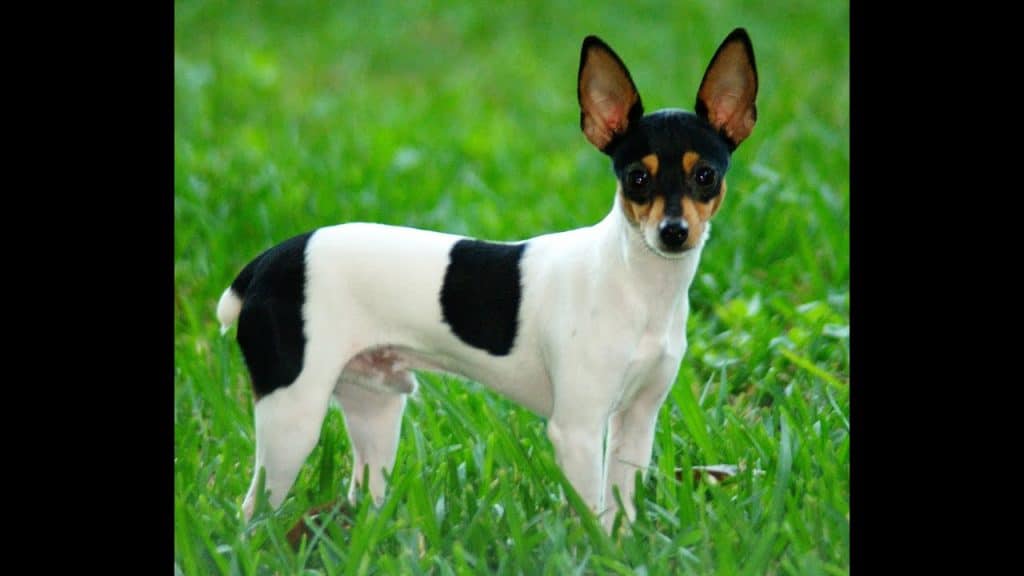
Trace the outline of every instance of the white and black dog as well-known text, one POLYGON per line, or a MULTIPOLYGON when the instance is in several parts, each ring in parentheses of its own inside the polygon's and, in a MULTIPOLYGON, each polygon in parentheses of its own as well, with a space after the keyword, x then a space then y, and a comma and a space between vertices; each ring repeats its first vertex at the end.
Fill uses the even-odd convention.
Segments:
POLYGON ((547 419, 547 431, 560 467, 581 497, 611 528, 616 509, 611 487, 618 486, 627 517, 632 521, 635 471, 649 466, 657 414, 676 376, 687 345, 688 294, 712 218, 726 194, 725 174, 733 151, 754 129, 758 83, 752 46, 745 30, 736 28, 720 45, 704 74, 693 113, 669 108, 647 115, 626 66, 607 44, 592 35, 583 40, 578 80, 581 127, 588 140, 611 158, 617 186, 609 214, 596 225, 513 243, 494 243, 430 231, 368 223, 351 223, 317 229, 270 248, 247 265, 220 298, 216 311, 224 332, 237 319, 237 338, 251 377, 255 400, 256 453, 253 480, 242 507, 246 519, 252 516, 261 467, 272 507, 279 507, 316 442, 332 394, 341 406, 353 450, 350 499, 364 480, 374 500, 381 503, 395 458, 406 397, 416 389, 414 370, 440 371, 478 381, 547 419))

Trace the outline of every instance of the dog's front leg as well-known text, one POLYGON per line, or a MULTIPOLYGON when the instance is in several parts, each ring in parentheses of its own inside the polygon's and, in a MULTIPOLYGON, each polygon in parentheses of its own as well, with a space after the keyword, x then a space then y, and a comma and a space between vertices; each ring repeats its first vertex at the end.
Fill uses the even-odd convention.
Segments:
POLYGON ((617 388, 612 384, 622 379, 594 374, 599 370, 581 370, 581 366, 596 366, 591 362, 566 363, 568 369, 555 379, 556 392, 552 414, 547 424, 547 434, 553 445, 557 462, 573 487, 594 513, 602 514, 604 505, 604 438, 608 421, 617 388))
POLYGON ((602 447, 605 428, 605 418, 597 419, 570 418, 564 416, 551 418, 547 425, 547 434, 553 445, 556 459, 566 477, 580 496, 593 512, 600 514, 603 509, 603 490, 602 483, 603 461, 602 447))
POLYGON ((676 376, 678 363, 662 367, 650 384, 640 390, 630 405, 613 414, 609 421, 607 444, 607 478, 605 488, 605 502, 608 508, 601 519, 606 530, 611 531, 618 507, 613 494, 613 487, 618 486, 625 515, 631 524, 636 519, 636 511, 634 502, 636 471, 640 471, 645 476, 650 463, 658 413, 676 376))

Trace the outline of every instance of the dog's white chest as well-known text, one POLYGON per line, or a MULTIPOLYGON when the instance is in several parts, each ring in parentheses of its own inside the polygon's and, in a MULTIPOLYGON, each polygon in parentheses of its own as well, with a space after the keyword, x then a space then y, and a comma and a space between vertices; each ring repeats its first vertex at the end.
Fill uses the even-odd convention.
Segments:
POLYGON ((685 349, 685 336, 682 332, 682 328, 685 324, 685 312, 681 318, 676 318, 657 329, 644 332, 638 342, 634 353, 628 363, 624 372, 622 392, 615 406, 616 410, 629 406, 644 386, 652 382, 658 382, 662 380, 656 376, 670 372, 673 377, 677 371, 685 349), (679 332, 673 333, 676 328, 679 332))

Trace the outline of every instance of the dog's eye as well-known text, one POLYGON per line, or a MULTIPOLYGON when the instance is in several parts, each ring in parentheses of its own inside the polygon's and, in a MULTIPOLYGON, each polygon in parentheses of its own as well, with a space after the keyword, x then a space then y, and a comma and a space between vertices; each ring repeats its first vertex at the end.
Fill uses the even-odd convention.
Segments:
POLYGON ((627 179, 631 186, 635 188, 641 188, 646 186, 649 181, 649 175, 647 171, 639 169, 635 169, 628 172, 627 179))
POLYGON ((715 180, 715 171, 711 168, 707 166, 702 166, 697 169, 695 177, 698 184, 705 187, 713 184, 715 180))

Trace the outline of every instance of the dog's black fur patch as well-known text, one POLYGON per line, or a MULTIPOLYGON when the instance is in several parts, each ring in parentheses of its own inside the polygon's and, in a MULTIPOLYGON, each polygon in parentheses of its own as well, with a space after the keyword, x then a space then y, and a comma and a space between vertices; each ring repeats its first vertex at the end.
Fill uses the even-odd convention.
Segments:
POLYGON ((263 253, 247 265, 232 284, 232 288, 244 301, 238 320, 237 339, 250 373, 256 401, 278 388, 290 385, 301 372, 306 340, 301 309, 305 300, 306 273, 305 252, 312 231, 289 239, 263 253))
MULTIPOLYGON (((679 208, 679 196, 688 195, 699 201, 709 201, 721 186, 721 178, 729 168, 731 155, 728 142, 705 120, 693 113, 677 109, 663 109, 645 116, 624 134, 612 157, 613 168, 620 182, 625 182, 629 167, 648 154, 656 154, 661 162, 656 178, 655 192, 666 197, 666 206, 679 208), (715 193, 704 196, 693 180, 693 175, 685 176, 681 161, 683 154, 689 151, 698 153, 702 162, 714 168, 719 175, 718 186, 715 193)), ((668 210, 665 215, 676 216, 681 215, 668 210)))
POLYGON ((457 337, 468 345, 485 350, 494 356, 504 356, 509 354, 515 342, 522 291, 520 265, 527 243, 505 244, 466 239, 456 242, 451 251, 440 296, 443 320, 457 337))

